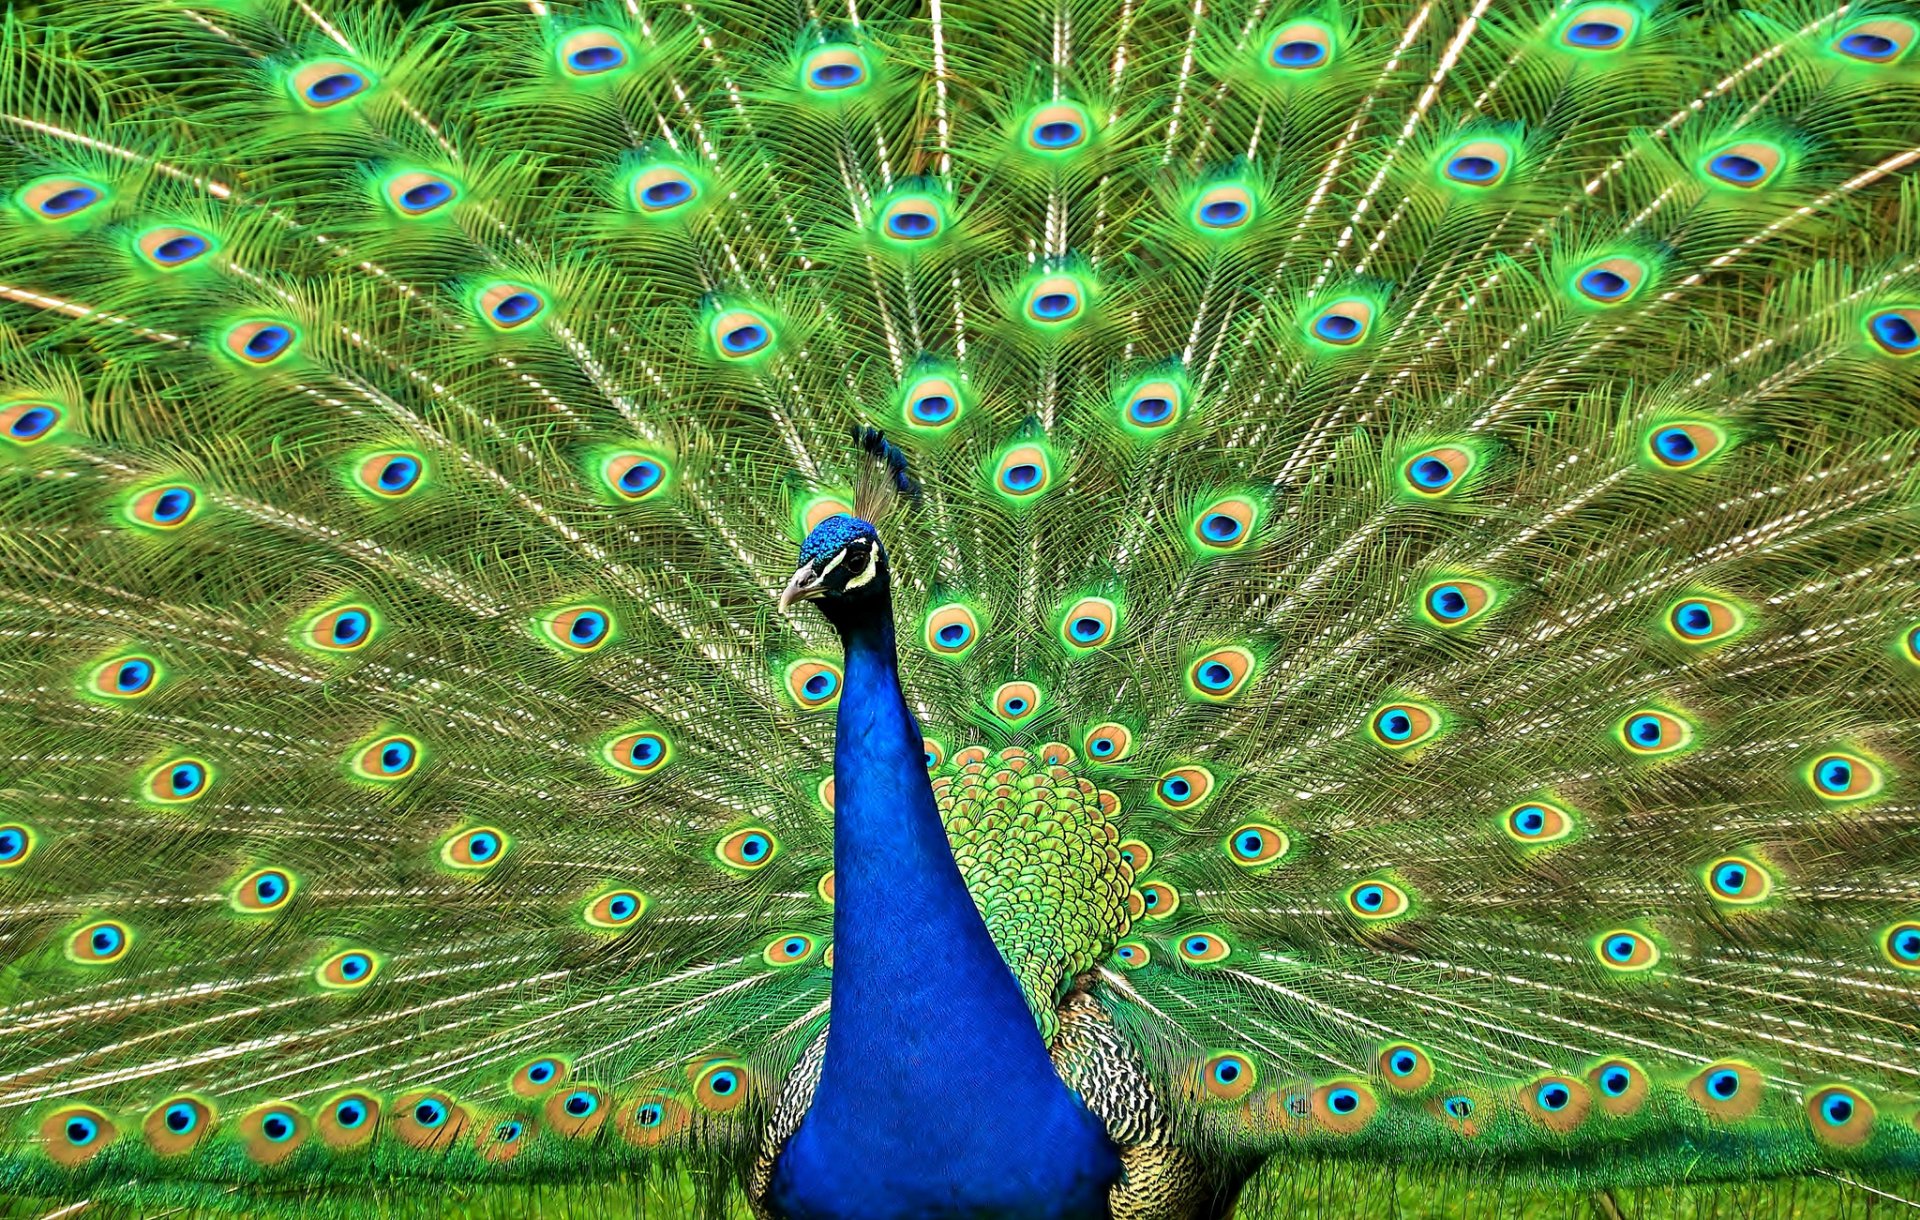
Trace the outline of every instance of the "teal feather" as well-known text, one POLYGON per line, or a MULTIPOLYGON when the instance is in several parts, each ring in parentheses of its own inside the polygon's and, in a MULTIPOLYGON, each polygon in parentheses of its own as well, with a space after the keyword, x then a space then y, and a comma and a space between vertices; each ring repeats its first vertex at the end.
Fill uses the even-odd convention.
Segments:
POLYGON ((1596 1193, 1824 1175, 1900 1191, 1920 1172, 1920 841, 1912 792, 1920 725, 1920 277, 1915 14, 1899 6, 1383 3, 894 3, 800 13, 742 0, 672 6, 477 3, 425 12, 294 0, 60 0, 7 16, 0 67, 0 901, 0 1195, 98 1206, 360 1211, 460 1190, 688 1177, 724 1204, 788 1134, 833 983, 833 729, 845 668, 831 627, 774 599, 820 521, 872 505, 852 428, 886 428, 924 494, 883 522, 905 688, 962 871, 1068 1081, 1094 1105, 1133 1106, 1127 1172, 1183 1200, 1250 1187, 1241 1214, 1292 1214, 1318 1173, 1361 1201, 1393 1198, 1389 1164, 1596 1193), (989 821, 1000 774, 1040 818, 989 821))

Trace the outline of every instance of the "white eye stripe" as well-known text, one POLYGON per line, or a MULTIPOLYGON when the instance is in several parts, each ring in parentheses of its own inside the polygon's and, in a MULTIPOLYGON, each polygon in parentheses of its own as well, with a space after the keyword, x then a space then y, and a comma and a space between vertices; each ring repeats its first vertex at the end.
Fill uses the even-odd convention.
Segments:
POLYGON ((877 571, 878 564, 868 564, 862 571, 847 582, 843 588, 844 592, 859 588, 873 579, 877 571))
POLYGON ((817 579, 822 582, 831 571, 848 557, 848 549, 844 547, 838 551, 827 565, 818 572, 817 579))

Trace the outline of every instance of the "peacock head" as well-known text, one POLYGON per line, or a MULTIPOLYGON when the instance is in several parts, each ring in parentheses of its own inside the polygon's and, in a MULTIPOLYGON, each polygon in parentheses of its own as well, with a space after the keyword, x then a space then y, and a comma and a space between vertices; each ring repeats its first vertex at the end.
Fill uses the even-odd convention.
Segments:
POLYGON ((842 513, 825 519, 810 532, 802 545, 800 566, 778 599, 783 610, 802 600, 820 600, 822 613, 837 623, 871 609, 886 606, 889 586, 886 551, 873 524, 842 513))

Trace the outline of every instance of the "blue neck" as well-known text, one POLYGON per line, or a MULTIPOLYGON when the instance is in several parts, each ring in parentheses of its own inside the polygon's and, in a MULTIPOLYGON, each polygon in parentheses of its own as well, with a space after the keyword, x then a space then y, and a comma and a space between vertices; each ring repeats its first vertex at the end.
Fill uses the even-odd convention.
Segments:
POLYGON ((830 1031, 821 1078, 805 1122, 782 1156, 775 1188, 784 1215, 942 1215, 957 1204, 1007 1216, 1103 1215, 1105 1187, 1119 1167, 1102 1129, 1056 1075, 1019 986, 991 939, 954 861, 926 771, 921 734, 900 690, 890 605, 877 596, 877 614, 837 615, 847 654, 835 748, 835 909, 830 1031))

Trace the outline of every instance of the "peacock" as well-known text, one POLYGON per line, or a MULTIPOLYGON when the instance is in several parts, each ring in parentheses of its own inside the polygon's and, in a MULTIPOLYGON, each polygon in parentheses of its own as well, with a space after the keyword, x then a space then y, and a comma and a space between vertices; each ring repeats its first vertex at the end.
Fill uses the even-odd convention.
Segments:
POLYGON ((1831 1178, 1897 1196, 1920 1166, 1920 12, 1872 0, 472 0, 45 0, 6 15, 0 104, 0 1195, 55 1214, 353 1215, 521 1189, 683 1181, 703 1208, 788 1220, 903 1217, 1201 1220, 1283 1214, 1270 1187, 1335 1165, 1483 1175, 1589 1200, 1686 1183, 1831 1178))

